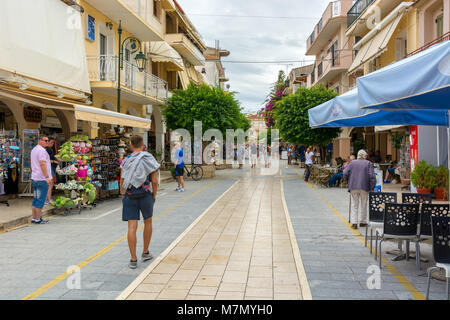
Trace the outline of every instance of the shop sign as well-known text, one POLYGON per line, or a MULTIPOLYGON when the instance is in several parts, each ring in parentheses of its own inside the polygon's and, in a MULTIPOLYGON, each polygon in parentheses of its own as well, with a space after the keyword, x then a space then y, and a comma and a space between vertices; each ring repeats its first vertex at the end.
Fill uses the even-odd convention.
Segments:
POLYGON ((38 107, 29 106, 24 108, 24 119, 28 122, 41 122, 42 120, 42 109, 38 107))
POLYGON ((95 41, 95 18, 89 15, 87 15, 86 20, 86 27, 87 25, 86 32, 86 38, 91 41, 95 41))

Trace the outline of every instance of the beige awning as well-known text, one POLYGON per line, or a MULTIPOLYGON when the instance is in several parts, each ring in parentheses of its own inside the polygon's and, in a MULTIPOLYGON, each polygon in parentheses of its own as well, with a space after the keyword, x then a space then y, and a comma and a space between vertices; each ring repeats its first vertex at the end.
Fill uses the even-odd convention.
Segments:
POLYGON ((375 132, 378 132, 387 131, 403 127, 406 127, 403 125, 397 125, 393 126, 375 126, 375 132))
POLYGON ((151 124, 151 120, 134 116, 132 116, 107 110, 92 107, 88 107, 79 105, 75 105, 75 118, 79 120, 102 123, 107 124, 117 125, 136 128, 141 128, 145 129, 150 130, 151 124))
POLYGON ((181 71, 179 72, 178 73, 183 89, 186 89, 188 86, 190 82, 189 76, 188 75, 186 71, 181 71))
POLYGON ((355 45, 356 48, 358 48, 358 53, 348 71, 348 73, 351 73, 360 67, 360 66, 369 61, 376 58, 386 51, 386 48, 401 19, 402 19, 404 12, 400 13, 389 23, 386 26, 376 33, 369 34, 372 38, 368 40, 363 38, 359 41, 364 41, 364 44, 360 48, 355 45))
POLYGON ((149 43, 149 47, 150 57, 153 62, 158 62, 169 63, 170 65, 169 71, 180 71, 184 70, 184 66, 183 61, 181 57, 177 51, 170 46, 167 42, 163 41, 154 41, 149 43))

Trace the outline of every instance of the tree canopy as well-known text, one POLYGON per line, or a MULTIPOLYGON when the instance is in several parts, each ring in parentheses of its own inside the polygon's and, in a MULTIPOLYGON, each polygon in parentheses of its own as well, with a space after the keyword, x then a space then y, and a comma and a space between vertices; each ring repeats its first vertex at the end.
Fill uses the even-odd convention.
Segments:
POLYGON ((225 138, 227 129, 242 129, 246 132, 250 127, 250 122, 241 111, 242 109, 238 100, 234 97, 234 93, 229 93, 224 91, 220 88, 212 88, 206 85, 198 87, 192 83, 184 90, 174 90, 173 96, 169 98, 163 113, 165 117, 167 127, 171 130, 182 128, 190 132, 191 136, 194 137, 194 121, 202 121, 202 134, 209 129, 216 129, 220 130, 225 138))
POLYGON ((277 103, 276 112, 276 128, 279 129, 281 138, 288 142, 293 143, 307 145, 318 145, 324 147, 328 145, 331 141, 339 136, 340 128, 320 128, 314 129, 309 127, 309 119, 308 110, 336 97, 336 93, 330 90, 326 90, 323 86, 315 86, 311 88, 300 87, 295 93, 287 96, 277 103))

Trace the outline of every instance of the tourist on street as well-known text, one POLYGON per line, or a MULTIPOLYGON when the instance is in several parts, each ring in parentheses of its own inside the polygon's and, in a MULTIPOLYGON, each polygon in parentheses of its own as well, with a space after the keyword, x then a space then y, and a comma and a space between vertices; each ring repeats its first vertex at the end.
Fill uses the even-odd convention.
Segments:
POLYGON ((258 149, 256 143, 252 143, 250 147, 251 157, 251 168, 256 168, 257 162, 257 157, 258 149))
POLYGON ((366 160, 367 154, 365 150, 360 150, 357 156, 357 160, 352 161, 344 170, 344 178, 348 183, 348 189, 351 195, 352 208, 351 209, 351 222, 353 230, 358 228, 358 221, 361 221, 360 226, 363 227, 367 226, 368 195, 369 192, 374 190, 376 183, 376 178, 373 165, 370 161, 366 160), (359 220, 358 218, 358 209, 360 204, 361 210, 361 215, 359 220))
POLYGON ((387 184, 391 183, 391 177, 394 178, 397 171, 399 175, 399 169, 401 168, 401 164, 398 162, 394 162, 392 167, 387 169, 385 178, 384 183, 387 184))
POLYGON ((152 223, 153 209, 156 198, 158 186, 158 179, 157 172, 160 167, 159 163, 155 159, 151 154, 145 151, 145 145, 141 136, 136 135, 131 138, 130 148, 133 153, 123 160, 121 166, 122 171, 120 184, 121 188, 121 194, 124 196, 123 201, 122 220, 128 222, 128 242, 131 258, 128 266, 132 269, 137 268, 137 258, 136 251, 137 239, 136 234, 141 212, 144 220, 143 242, 144 241, 142 257, 144 262, 152 259, 153 257, 149 251, 149 247, 152 234, 152 223))
POLYGON ((41 134, 38 144, 31 152, 32 187, 34 191, 34 196, 32 204, 32 218, 31 222, 38 224, 48 223, 48 220, 42 220, 42 210, 45 205, 49 187, 52 183, 52 177, 50 157, 45 148, 47 147, 49 140, 47 136, 41 134))
POLYGON ((305 153, 305 159, 306 159, 305 163, 306 167, 305 178, 305 182, 307 182, 309 181, 310 171, 314 163, 314 153, 311 145, 310 147, 308 147, 305 153))
POLYGON ((345 170, 345 169, 351 161, 355 160, 355 159, 354 155, 351 155, 348 160, 342 166, 338 173, 335 174, 329 179, 328 184, 330 188, 337 186, 339 186, 340 183, 343 177, 343 170, 345 170))
POLYGON ((181 192, 185 192, 184 185, 184 176, 183 178, 185 162, 184 161, 184 153, 178 142, 174 142, 175 154, 175 160, 174 164, 175 168, 175 174, 177 179, 178 185, 175 191, 181 192))
POLYGON ((298 149, 296 153, 296 162, 298 162, 298 154, 300 157, 300 167, 303 168, 305 167, 305 160, 306 162, 305 154, 306 150, 305 146, 301 145, 302 146, 298 146, 298 149))
POLYGON ((52 190, 55 182, 56 174, 56 169, 58 165, 58 162, 55 156, 57 154, 56 145, 56 139, 52 137, 49 137, 49 142, 47 147, 46 148, 47 153, 48 153, 50 158, 51 168, 52 178, 53 176, 52 182, 49 186, 49 190, 48 191, 46 204, 50 203, 52 196, 52 190))

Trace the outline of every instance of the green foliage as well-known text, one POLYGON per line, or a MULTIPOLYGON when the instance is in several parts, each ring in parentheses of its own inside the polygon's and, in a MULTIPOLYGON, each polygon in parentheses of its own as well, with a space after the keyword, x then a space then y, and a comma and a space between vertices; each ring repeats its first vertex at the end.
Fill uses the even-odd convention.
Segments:
POLYGON ((307 145, 317 145, 325 147, 334 139, 338 137, 341 129, 337 128, 320 128, 314 129, 310 128, 308 110, 336 97, 336 93, 330 90, 326 90, 323 86, 315 86, 311 88, 300 87, 296 92, 284 98, 277 104, 276 113, 276 127, 280 132, 280 137, 285 141, 291 143, 307 145))
POLYGON ((355 154, 361 150, 365 149, 366 145, 366 143, 364 139, 358 139, 353 142, 353 149, 355 154))
POLYGON ((275 123, 275 113, 276 113, 275 109, 279 101, 283 100, 283 92, 286 87, 286 76, 284 71, 280 70, 279 72, 277 81, 273 85, 271 91, 266 100, 266 104, 262 111, 264 111, 266 127, 271 129, 275 123))
POLYGON ((389 134, 391 138, 394 148, 398 150, 399 148, 400 150, 404 137, 405 136, 397 132, 391 133, 393 132, 389 132, 389 134))
POLYGON ((422 160, 417 165, 411 173, 411 180, 415 187, 421 189, 431 189, 437 186, 437 171, 435 167, 431 165, 429 165, 426 161, 422 160))
POLYGON ((436 187, 439 188, 443 188, 448 189, 449 187, 449 170, 447 167, 443 166, 439 166, 437 169, 436 176, 436 187))
POLYGON ((188 130, 193 138, 194 134, 194 121, 201 121, 203 133, 209 129, 216 129, 220 130, 225 138, 227 129, 242 129, 246 132, 250 127, 250 122, 241 111, 240 105, 237 99, 234 97, 234 93, 227 93, 219 88, 214 88, 204 85, 198 87, 191 83, 186 90, 175 90, 173 96, 169 99, 163 112, 167 127, 171 130, 175 130, 181 128, 188 130))

